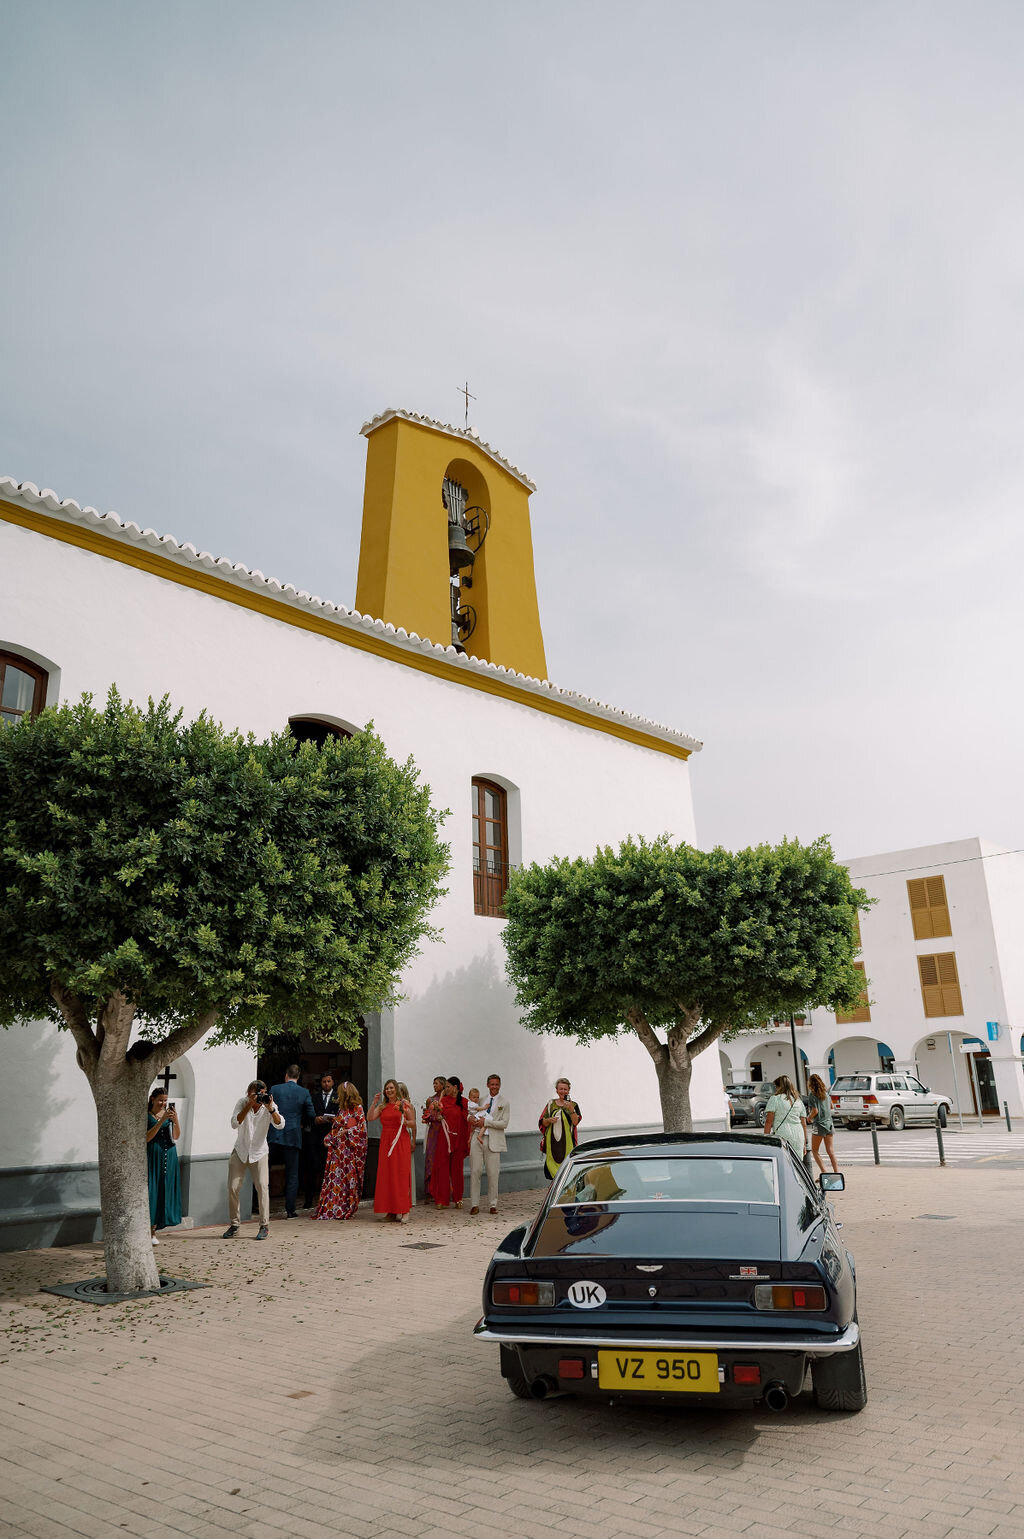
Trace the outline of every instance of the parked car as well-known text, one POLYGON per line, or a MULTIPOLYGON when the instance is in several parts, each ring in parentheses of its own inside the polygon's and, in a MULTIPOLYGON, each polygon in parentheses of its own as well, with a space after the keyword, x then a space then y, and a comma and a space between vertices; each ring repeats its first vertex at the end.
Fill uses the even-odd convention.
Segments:
POLYGON ((830 1089, 835 1125, 853 1129, 870 1123, 885 1125, 894 1130, 901 1130, 909 1123, 930 1123, 945 1127, 953 1106, 949 1097, 932 1091, 909 1073, 879 1072, 839 1076, 830 1089))
POLYGON ((857 1411, 867 1402, 852 1259, 840 1239, 826 1196, 844 1187, 843 1175, 828 1173, 815 1185, 784 1141, 755 1133, 639 1136, 580 1144, 567 1161, 533 1222, 514 1229, 497 1249, 486 1274, 477 1340, 499 1344, 500 1372, 516 1397, 543 1399, 552 1392, 735 1406, 759 1403, 778 1412, 801 1390, 809 1361, 816 1404, 826 1410, 857 1411))
POLYGON ((726 1092, 730 1102, 733 1124, 756 1123, 756 1118, 753 1111, 753 1103, 762 1087, 760 1083, 750 1082, 741 1082, 726 1086, 726 1092))

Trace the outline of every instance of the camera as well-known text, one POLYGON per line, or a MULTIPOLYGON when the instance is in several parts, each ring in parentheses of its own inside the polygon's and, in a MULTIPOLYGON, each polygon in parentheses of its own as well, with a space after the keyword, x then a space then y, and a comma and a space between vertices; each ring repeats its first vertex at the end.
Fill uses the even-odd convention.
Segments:
POLYGON ((272 1098, 269 1091, 264 1090, 257 1094, 257 1102, 260 1104, 269 1104, 272 1098))

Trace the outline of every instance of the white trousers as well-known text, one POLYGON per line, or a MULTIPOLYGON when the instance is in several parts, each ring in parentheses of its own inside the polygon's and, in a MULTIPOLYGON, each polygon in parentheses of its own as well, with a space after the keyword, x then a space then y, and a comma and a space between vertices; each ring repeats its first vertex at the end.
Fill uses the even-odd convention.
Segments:
POLYGON ((269 1155, 253 1163, 244 1162, 233 1150, 229 1158, 228 1191, 230 1223, 235 1226, 240 1225, 240 1196, 242 1184, 247 1172, 251 1175, 258 1199, 260 1225, 268 1225, 270 1220, 269 1199, 269 1155))
POLYGON ((482 1146, 474 1132, 470 1145, 470 1208, 480 1207, 481 1177, 486 1168, 488 1201, 489 1208, 497 1208, 497 1203, 500 1169, 500 1152, 491 1150, 488 1146, 482 1146))

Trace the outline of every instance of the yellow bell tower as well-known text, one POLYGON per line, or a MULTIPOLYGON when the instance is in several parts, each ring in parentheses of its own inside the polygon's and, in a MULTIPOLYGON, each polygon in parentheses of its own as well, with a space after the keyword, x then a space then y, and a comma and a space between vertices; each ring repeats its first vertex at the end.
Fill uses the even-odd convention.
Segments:
POLYGON ((474 434, 407 411, 389 409, 362 426, 367 442, 367 462, 356 600, 357 610, 443 645, 452 643, 469 654, 539 679, 547 676, 537 597, 528 499, 535 486, 522 473, 474 434))

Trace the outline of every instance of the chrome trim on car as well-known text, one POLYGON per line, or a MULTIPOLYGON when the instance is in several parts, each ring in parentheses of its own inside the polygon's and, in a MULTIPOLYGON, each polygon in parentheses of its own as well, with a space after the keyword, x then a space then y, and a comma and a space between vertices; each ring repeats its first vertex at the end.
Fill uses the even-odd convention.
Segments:
POLYGON ((605 1339, 579 1334, 530 1332, 526 1330, 491 1330, 481 1319, 473 1330, 475 1339, 511 1346, 538 1347, 548 1346, 586 1348, 595 1350, 638 1349, 692 1351, 777 1351, 802 1353, 811 1356, 826 1356, 854 1350, 860 1341, 859 1324, 853 1321, 839 1336, 829 1338, 813 1337, 772 1338, 749 1335, 717 1335, 712 1338, 655 1338, 619 1335, 605 1339))

